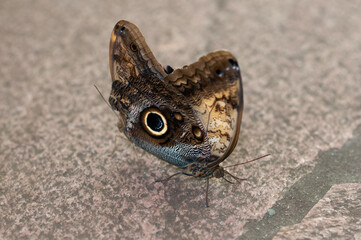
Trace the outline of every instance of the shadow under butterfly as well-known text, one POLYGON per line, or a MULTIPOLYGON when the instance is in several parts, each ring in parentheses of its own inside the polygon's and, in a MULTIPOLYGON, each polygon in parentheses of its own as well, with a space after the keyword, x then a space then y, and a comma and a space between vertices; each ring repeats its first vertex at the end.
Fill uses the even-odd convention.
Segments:
MULTIPOLYGON (((181 171, 161 181, 166 181, 175 175, 182 174, 206 179, 206 206, 208 206, 209 177, 224 178, 227 182, 231 182, 224 177, 226 173, 238 182, 245 180, 235 177, 218 164, 223 161, 229 156, 237 144, 242 116, 243 104, 243 96, 241 74, 236 58, 227 51, 218 51, 212 52, 202 57, 195 63, 175 70, 169 66, 163 68, 158 62, 150 50, 138 28, 133 24, 122 19, 115 26, 111 35, 109 54, 112 85, 109 101, 111 107, 119 119, 118 128, 132 142, 156 156, 182 169, 181 171)), ((259 158, 232 166, 248 163, 269 155, 268 154, 259 158)))

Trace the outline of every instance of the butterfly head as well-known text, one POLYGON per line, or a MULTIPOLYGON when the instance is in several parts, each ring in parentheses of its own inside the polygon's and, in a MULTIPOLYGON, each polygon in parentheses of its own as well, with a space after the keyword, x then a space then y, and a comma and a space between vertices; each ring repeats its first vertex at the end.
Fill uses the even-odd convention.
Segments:
POLYGON ((224 171, 223 167, 222 167, 218 165, 217 166, 214 170, 212 174, 212 176, 216 178, 220 178, 224 177, 224 175, 225 171, 224 171))

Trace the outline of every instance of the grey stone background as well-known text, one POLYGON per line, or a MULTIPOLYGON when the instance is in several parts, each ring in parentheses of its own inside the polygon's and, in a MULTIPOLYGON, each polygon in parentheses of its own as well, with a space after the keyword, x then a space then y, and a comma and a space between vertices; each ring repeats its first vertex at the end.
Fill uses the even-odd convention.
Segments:
POLYGON ((0 239, 273 239, 331 239, 361 239, 361 24, 361 1, 310 1, 110 1, 48 1, 44 0, 30 1, 2 0, 0 4, 0 209, 0 239), (236 176, 249 178, 245 183, 232 185, 218 179, 212 179, 210 187, 210 208, 204 206, 205 181, 187 177, 179 177, 165 184, 153 182, 176 172, 176 168, 139 149, 124 139, 117 140, 115 155, 109 156, 114 147, 114 137, 119 134, 116 126, 117 120, 92 86, 96 83, 107 99, 111 85, 108 63, 108 43, 113 26, 120 18, 132 21, 139 27, 157 58, 162 64, 177 67, 192 63, 208 52, 219 49, 228 49, 237 57, 242 70, 245 102, 244 116, 238 146, 223 165, 238 163, 269 153, 272 157, 230 169, 236 176))

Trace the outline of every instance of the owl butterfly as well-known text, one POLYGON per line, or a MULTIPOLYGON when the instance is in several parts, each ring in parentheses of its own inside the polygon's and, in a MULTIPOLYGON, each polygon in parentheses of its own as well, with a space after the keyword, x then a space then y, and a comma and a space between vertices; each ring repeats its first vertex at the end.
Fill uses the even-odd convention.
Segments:
POLYGON ((209 178, 213 177, 220 178, 227 172, 219 164, 227 158, 236 146, 240 129, 243 106, 242 82, 239 68, 236 58, 230 53, 226 51, 218 51, 207 54, 191 65, 175 70, 168 66, 164 69, 156 59, 150 50, 138 28, 133 24, 127 21, 121 20, 115 26, 111 35, 109 54, 110 54, 110 71, 113 83, 109 99, 110 106, 119 113, 119 130, 124 133, 129 140, 154 155, 182 169, 183 174, 207 179, 206 205, 208 206, 208 194, 209 178))

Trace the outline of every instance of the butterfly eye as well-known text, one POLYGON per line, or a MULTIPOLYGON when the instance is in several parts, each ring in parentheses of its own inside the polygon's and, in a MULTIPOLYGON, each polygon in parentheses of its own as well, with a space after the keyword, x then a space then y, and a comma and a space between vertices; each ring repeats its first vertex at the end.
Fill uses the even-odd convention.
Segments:
POLYGON ((149 108, 144 111, 141 115, 141 120, 143 128, 152 136, 159 137, 163 135, 167 132, 168 128, 167 121, 163 114, 157 109, 155 108, 149 108))
POLYGON ((133 42, 130 46, 130 49, 135 52, 139 49, 137 47, 133 42))

